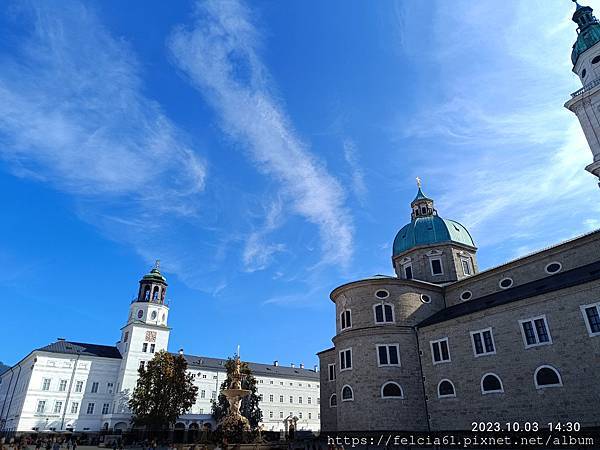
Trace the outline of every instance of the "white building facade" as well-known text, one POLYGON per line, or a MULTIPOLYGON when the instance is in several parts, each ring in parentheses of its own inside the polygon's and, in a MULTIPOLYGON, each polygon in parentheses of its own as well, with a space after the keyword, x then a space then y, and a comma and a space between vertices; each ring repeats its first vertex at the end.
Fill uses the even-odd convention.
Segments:
MULTIPOLYGON (((0 432, 67 431, 93 433, 103 430, 124 431, 131 427, 131 415, 126 404, 137 382, 139 366, 146 364, 159 350, 167 350, 171 330, 168 326, 169 307, 165 302, 167 282, 156 266, 142 278, 137 298, 131 303, 127 321, 121 330, 121 340, 114 346, 70 342, 63 339, 33 351, 19 362, 0 375, 0 432)), ((297 418, 297 430, 320 430, 319 374, 316 365, 313 369, 280 366, 276 361, 272 364, 248 363, 257 381, 264 429, 268 431, 284 431, 286 419, 297 418)), ((197 400, 187 415, 180 417, 175 427, 178 430, 198 430, 206 423, 214 425, 211 414, 211 401, 217 397, 221 384, 226 378, 225 359, 188 355, 184 355, 198 387, 197 400)))

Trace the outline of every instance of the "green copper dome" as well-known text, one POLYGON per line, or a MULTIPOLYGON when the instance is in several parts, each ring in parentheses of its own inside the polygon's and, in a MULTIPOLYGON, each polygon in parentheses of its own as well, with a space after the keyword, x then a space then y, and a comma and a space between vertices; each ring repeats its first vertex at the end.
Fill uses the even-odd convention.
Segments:
POLYGON ((572 50, 571 58, 573 65, 575 65, 580 55, 600 41, 600 25, 592 13, 593 11, 591 7, 577 4, 575 12, 573 16, 573 21, 578 24, 578 36, 572 50))
POLYGON ((419 179, 417 179, 419 188, 416 197, 411 203, 412 214, 411 215, 411 222, 400 229, 394 240, 393 247, 393 256, 398 255, 412 248, 419 246, 453 242, 471 247, 475 247, 472 237, 466 228, 461 224, 455 221, 439 217, 434 207, 433 200, 427 196, 422 192, 419 179))
POLYGON ((158 281, 164 283, 166 283, 166 279, 161 273, 159 269, 159 261, 157 260, 155 264, 155 267, 147 274, 143 276, 142 281, 145 280, 151 280, 158 281))
POLYGON ((421 217, 413 219, 410 223, 401 228, 394 239, 393 248, 393 256, 400 254, 416 246, 427 245, 449 242, 453 242, 473 247, 475 247, 472 237, 466 228, 461 224, 455 221, 442 218, 436 215, 426 217, 421 217))

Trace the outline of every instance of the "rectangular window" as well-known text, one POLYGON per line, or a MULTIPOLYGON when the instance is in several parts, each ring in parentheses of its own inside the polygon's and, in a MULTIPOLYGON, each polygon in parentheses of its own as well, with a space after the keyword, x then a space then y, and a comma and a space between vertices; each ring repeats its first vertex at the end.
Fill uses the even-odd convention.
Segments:
POLYGON ((441 258, 431 258, 430 261, 431 271, 432 275, 441 275, 443 274, 442 263, 441 258))
POLYGON ((274 401, 274 396, 275 395, 271 394, 269 396, 269 401, 272 402, 274 401))
POLYGON ((49 378, 44 378, 43 381, 42 385, 42 389, 43 391, 47 391, 50 389, 50 385, 51 381, 49 378))
POLYGON ((78 411, 79 403, 77 402, 72 402, 71 408, 71 412, 72 414, 76 414, 78 411))
POLYGON ((282 395, 280 395, 280 402, 284 402, 284 396, 282 395))
POLYGON ((141 360, 143 361, 140 361, 139 365, 139 369, 141 370, 145 369, 145 361, 141 360))
POLYGON ((63 392, 66 391, 68 381, 66 380, 60 380, 59 387, 59 391, 63 392))
POLYGON ((320 404, 320 398, 317 398, 317 404, 320 404))
POLYGON ((302 419, 302 412, 299 412, 298 418, 301 419, 302 419))
POLYGON ((205 375, 204 373, 202 376, 203 379, 206 379, 207 377, 206 373, 205 375))
POLYGON ((430 341, 430 343, 432 354, 432 359, 434 364, 446 362, 450 361, 449 349, 448 342, 448 338, 444 338, 439 340, 434 341, 430 341))
POLYGON ((340 350, 339 356, 340 354, 340 370, 347 370, 352 369, 352 350, 350 349, 346 349, 341 351, 340 350))
POLYGON ((405 279, 407 279, 409 280, 413 278, 412 267, 412 265, 408 264, 409 265, 405 265, 404 268, 405 279))
POLYGON ((379 366, 400 366, 399 355, 399 344, 385 344, 383 345, 377 345, 378 363, 379 366))
POLYGON ((108 403, 104 403, 102 409, 102 414, 108 414, 110 406, 110 404, 108 403))
POLYGON ((56 414, 60 413, 62 409, 62 401, 56 401, 54 405, 54 411, 52 411, 56 414))
POLYGON ((293 396, 288 397, 290 398, 290 403, 293 403, 293 396))
POLYGON ((311 404, 312 400, 311 397, 308 397, 307 399, 307 403, 310 404, 311 404))
POLYGON ((44 413, 45 409, 46 401, 42 400, 40 401, 38 401, 36 412, 37 413, 39 414, 44 413))
POLYGON ((581 306, 581 310, 584 318, 589 335, 592 336, 600 335, 600 303, 596 303, 598 304, 586 305, 581 306))
POLYGON ((212 391, 211 394, 211 398, 214 400, 216 400, 216 391, 212 391))
POLYGON ((123 342, 126 343, 128 342, 129 332, 130 331, 125 331, 124 336, 123 342))
POLYGON ((76 381, 75 392, 82 392, 83 388, 83 381, 76 381))
POLYGON ((87 408, 87 414, 90 415, 94 413, 95 405, 95 403, 88 403, 87 408))
POLYGON ((112 382, 108 382, 107 385, 107 392, 112 394, 114 390, 114 384, 112 382))
POLYGON ((351 327, 352 324, 351 319, 351 312, 350 310, 346 310, 341 313, 340 322, 341 320, 341 329, 343 330, 351 327))
POLYGON ((525 348, 528 348, 541 345, 551 344, 552 342, 549 332, 547 321, 545 316, 541 316, 533 318, 519 321, 521 327, 525 348))
POLYGON ((393 323, 394 321, 393 309, 391 304, 377 304, 374 306, 375 316, 375 323, 393 323))
POLYGON ((328 367, 329 381, 335 381, 336 377, 335 366, 335 364, 329 364, 328 367))
POLYGON ((205 390, 201 390, 201 394, 200 396, 203 400, 206 396, 206 392, 205 390))
POLYGON ((298 399, 298 403, 301 404, 302 404, 302 397, 299 397, 298 399))
POLYGON ((283 417, 283 413, 284 412, 280 411, 279 416, 282 420, 283 417))
POLYGON ((473 348, 475 356, 480 356, 494 354, 496 353, 493 339, 492 330, 491 328, 477 331, 471 333, 473 348))
POLYGON ((155 344, 150 344, 150 353, 155 353, 155 344))
POLYGON ((312 415, 309 411, 308 415, 308 419, 312 419, 312 415))
POLYGON ((91 389, 91 393, 97 393, 98 391, 99 383, 97 382, 93 382, 92 385, 91 389))
POLYGON ((148 343, 144 342, 142 346, 142 352, 147 352, 148 348, 148 343))
POLYGON ((461 259, 463 271, 464 275, 472 275, 471 262, 470 260, 466 258, 463 258, 461 259))
POLYGON ((273 417, 273 411, 270 411, 269 414, 269 418, 272 419, 273 417))

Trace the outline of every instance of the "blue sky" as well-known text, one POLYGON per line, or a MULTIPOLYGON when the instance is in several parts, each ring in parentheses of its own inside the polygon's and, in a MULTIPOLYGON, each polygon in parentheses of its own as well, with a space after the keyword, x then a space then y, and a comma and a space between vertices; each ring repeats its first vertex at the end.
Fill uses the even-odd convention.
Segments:
POLYGON ((482 269, 599 227, 596 182, 583 168, 592 158, 575 116, 561 106, 581 84, 571 71, 569 56, 575 33, 572 2, 532 0, 496 2, 453 1, 209 2, 110 1, 84 2, 4 2, 0 16, 0 188, 3 212, 0 224, 0 286, 4 297, 1 360, 12 365, 31 350, 61 337, 75 341, 111 344, 117 340, 140 277, 159 259, 169 282, 171 351, 227 357, 240 343, 245 360, 315 365, 315 353, 330 346, 335 327, 329 292, 343 282, 380 273, 391 274, 391 244, 397 230, 409 220, 409 204, 416 192, 414 178, 419 175, 442 216, 463 222, 474 236, 482 269))

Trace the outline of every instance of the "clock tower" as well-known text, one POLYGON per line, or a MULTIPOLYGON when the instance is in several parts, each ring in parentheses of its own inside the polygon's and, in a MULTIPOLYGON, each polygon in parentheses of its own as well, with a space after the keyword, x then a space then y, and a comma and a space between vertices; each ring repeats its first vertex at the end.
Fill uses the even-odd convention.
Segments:
POLYGON ((167 324, 169 309, 166 303, 166 294, 167 284, 166 279, 159 270, 159 261, 156 261, 154 268, 139 281, 139 288, 137 296, 131 303, 127 321, 121 330, 121 340, 116 344, 122 356, 116 392, 115 407, 115 413, 127 413, 127 401, 136 385, 139 368, 153 358, 155 353, 161 350, 167 350, 170 330, 167 324))

